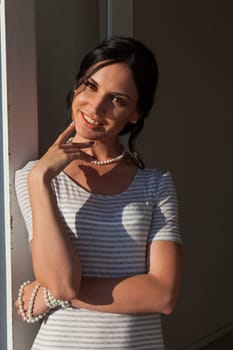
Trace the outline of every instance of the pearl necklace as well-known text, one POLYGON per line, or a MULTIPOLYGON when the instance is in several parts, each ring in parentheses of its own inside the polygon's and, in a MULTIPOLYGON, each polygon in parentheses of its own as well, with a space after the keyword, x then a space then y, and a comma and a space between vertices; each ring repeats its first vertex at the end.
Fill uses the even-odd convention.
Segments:
POLYGON ((90 162, 93 164, 98 165, 105 165, 120 161, 125 155, 126 154, 126 150, 124 149, 122 153, 116 157, 109 159, 101 161, 95 160, 90 162))
MULTIPOLYGON (((101 161, 95 160, 91 161, 92 164, 99 165, 105 165, 120 161, 125 155, 126 154, 126 150, 124 149, 122 153, 116 157, 109 159, 101 161)), ((72 144, 73 137, 69 138, 66 142, 68 144, 72 144)))

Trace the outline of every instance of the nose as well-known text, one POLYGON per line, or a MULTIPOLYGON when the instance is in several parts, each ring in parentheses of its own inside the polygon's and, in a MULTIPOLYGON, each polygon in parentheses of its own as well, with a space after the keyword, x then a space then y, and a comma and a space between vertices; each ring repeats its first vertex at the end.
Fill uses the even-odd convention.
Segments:
POLYGON ((105 115, 107 111, 107 101, 106 96, 102 96, 102 95, 95 93, 97 94, 93 97, 91 99, 90 103, 92 107, 94 113, 98 115, 105 115))

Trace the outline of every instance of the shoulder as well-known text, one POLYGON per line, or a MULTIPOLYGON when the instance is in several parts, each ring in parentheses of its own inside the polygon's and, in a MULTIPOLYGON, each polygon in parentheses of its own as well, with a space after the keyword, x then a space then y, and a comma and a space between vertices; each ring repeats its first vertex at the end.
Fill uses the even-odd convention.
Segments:
POLYGON ((33 160, 31 161, 30 161, 27 163, 21 168, 17 170, 16 171, 16 176, 19 176, 23 174, 28 174, 35 164, 36 164, 37 160, 33 160))
POLYGON ((152 195, 155 200, 158 199, 162 191, 166 190, 166 192, 174 192, 175 188, 173 177, 170 170, 164 169, 155 168, 151 168, 145 167, 147 168, 141 169, 139 170, 140 174, 140 177, 143 184, 148 190, 152 195))
POLYGON ((32 160, 28 162, 27 162, 23 167, 17 170, 16 169, 16 173, 24 172, 28 172, 32 169, 35 164, 36 164, 37 160, 32 160))
POLYGON ((38 160, 31 160, 33 161, 29 161, 23 168, 16 170, 15 175, 15 184, 16 188, 20 185, 26 182, 27 180, 28 175, 30 171, 33 167, 37 161, 38 160))
POLYGON ((141 174, 141 177, 145 179, 146 181, 151 182, 155 185, 161 185, 161 183, 165 182, 169 182, 173 181, 173 177, 170 170, 155 168, 151 168, 145 167, 147 168, 141 169, 139 170, 141 174))

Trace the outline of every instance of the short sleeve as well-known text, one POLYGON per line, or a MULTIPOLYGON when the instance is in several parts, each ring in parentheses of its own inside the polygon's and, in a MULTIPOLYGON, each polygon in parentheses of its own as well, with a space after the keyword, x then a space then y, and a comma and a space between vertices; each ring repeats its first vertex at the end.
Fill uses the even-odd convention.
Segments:
POLYGON ((174 184, 173 179, 170 172, 160 172, 156 177, 155 182, 155 186, 154 205, 152 219, 151 227, 149 235, 149 242, 157 240, 166 240, 175 241, 182 244, 181 236, 179 232, 178 221, 178 210, 176 190, 174 184))
POLYGON ((28 163, 27 163, 24 168, 21 169, 16 171, 15 178, 15 184, 16 194, 19 206, 25 222, 28 233, 29 241, 31 241, 32 237, 32 216, 30 202, 28 187, 28 180, 27 182, 28 175, 30 171, 34 165, 36 161, 32 161, 28 163))

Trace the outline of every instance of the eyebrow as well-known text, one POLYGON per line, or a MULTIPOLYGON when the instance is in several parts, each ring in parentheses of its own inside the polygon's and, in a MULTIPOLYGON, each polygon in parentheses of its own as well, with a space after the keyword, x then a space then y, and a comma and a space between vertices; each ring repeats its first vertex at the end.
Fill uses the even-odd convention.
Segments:
MULTIPOLYGON (((122 92, 111 92, 112 95, 121 96, 126 98, 130 100, 132 99, 130 96, 122 92)), ((90 78, 86 80, 90 80, 96 87, 99 87, 99 84, 92 78, 90 78)))

